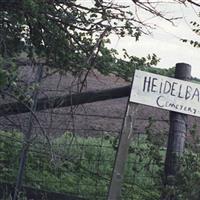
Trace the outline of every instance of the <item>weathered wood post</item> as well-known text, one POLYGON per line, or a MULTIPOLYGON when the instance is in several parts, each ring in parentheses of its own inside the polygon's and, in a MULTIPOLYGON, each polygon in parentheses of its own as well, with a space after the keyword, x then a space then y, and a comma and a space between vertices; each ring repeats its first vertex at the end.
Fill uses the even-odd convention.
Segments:
MULTIPOLYGON (((166 187, 169 186, 173 187, 174 185, 175 177, 178 171, 179 167, 178 159, 183 153, 184 149, 185 139, 187 128, 187 115, 172 111, 170 111, 170 117, 169 115, 170 120, 170 124, 168 140, 166 157, 165 164, 165 172, 164 183, 166 187)), ((187 64, 183 63, 178 63, 177 65, 176 63, 175 74, 175 78, 183 80, 189 80, 191 77, 191 66, 187 64)), ((163 194, 161 198, 162 199, 169 200, 173 200, 176 198, 172 191, 172 194, 163 194)))
POLYGON ((129 146, 131 141, 131 138, 133 134, 133 127, 137 110, 137 104, 129 102, 128 101, 125 117, 123 123, 122 129, 119 141, 118 149, 116 155, 112 177, 109 189, 108 196, 107 200, 120 200, 121 198, 121 190, 123 179, 124 173, 125 163, 127 159, 129 146))
MULTIPOLYGON (((143 104, 163 109, 170 110, 170 127, 167 152, 165 166, 165 181, 164 179, 165 186, 174 186, 175 177, 179 167, 178 158, 183 154, 187 124, 186 122, 187 118, 186 114, 188 114, 200 117, 200 109, 198 105, 200 96, 199 85, 194 83, 183 81, 191 78, 191 66, 184 63, 177 63, 175 73, 175 78, 172 78, 159 75, 138 70, 135 71, 131 92, 124 121, 124 123, 116 156, 114 169, 108 195, 108 200, 119 200, 121 195, 121 189, 123 178, 123 174, 125 163, 127 157, 130 140, 133 130, 134 117, 136 116, 136 104, 143 104), (135 102, 133 104, 129 102, 135 102)), ((166 195, 165 190, 160 198, 164 200, 175 200, 175 195, 169 192, 166 195)))

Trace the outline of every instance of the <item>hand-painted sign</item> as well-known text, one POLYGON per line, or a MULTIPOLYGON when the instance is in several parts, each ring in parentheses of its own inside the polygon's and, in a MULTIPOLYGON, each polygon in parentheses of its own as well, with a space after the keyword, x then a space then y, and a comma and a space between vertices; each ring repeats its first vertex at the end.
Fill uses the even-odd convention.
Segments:
POLYGON ((156 107, 163 109, 169 110, 200 117, 200 84, 197 84, 177 79, 154 74, 137 70, 135 72, 134 79, 131 91, 130 100, 132 102, 138 103, 151 106, 156 107))

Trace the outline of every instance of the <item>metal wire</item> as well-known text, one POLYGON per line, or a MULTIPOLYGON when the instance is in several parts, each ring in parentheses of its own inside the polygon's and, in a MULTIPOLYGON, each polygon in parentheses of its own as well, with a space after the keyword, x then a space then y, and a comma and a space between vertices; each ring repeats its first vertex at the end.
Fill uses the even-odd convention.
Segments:
MULTIPOLYGON (((52 124, 58 117, 68 116, 69 118, 73 114, 68 112, 61 112, 53 110, 38 112, 38 114, 52 115, 52 122, 43 117, 42 128, 47 131, 50 129, 56 132, 65 132, 67 139, 62 138, 62 136, 49 135, 53 151, 53 156, 45 141, 45 137, 39 134, 41 128, 37 124, 33 122, 33 129, 35 133, 32 134, 34 138, 31 140, 25 174, 23 181, 23 185, 42 188, 51 192, 65 193, 89 199, 105 199, 111 177, 114 160, 120 132, 120 127, 116 127, 114 130, 99 126, 97 127, 91 127, 94 123, 99 124, 94 120, 99 119, 107 121, 114 121, 113 124, 117 123, 121 124, 123 117, 114 115, 110 115, 85 113, 74 113, 73 116, 78 117, 83 121, 87 118, 87 123, 89 124, 89 128, 70 127, 67 125, 63 127, 61 126, 57 127, 52 124), (95 134, 85 135, 83 134, 95 132, 95 134)), ((143 140, 148 137, 149 132, 146 130, 151 130, 156 123, 168 123, 168 120, 162 119, 156 119, 152 118, 138 118, 137 121, 144 130, 140 131, 135 127, 134 135, 128 158, 123 189, 123 199, 131 199, 135 187, 140 188, 141 196, 144 188, 138 180, 151 180, 151 185, 156 185, 159 179, 156 174, 158 163, 153 162, 149 156, 150 150, 144 149, 144 145, 143 140)), ((11 154, 13 162, 5 167, 14 172, 9 175, 0 176, 0 183, 4 181, 15 182, 15 171, 17 167, 19 153, 23 143, 23 135, 19 132, 28 126, 26 124, 12 123, 12 116, 0 123, 1 130, 0 133, 0 142, 7 146, 7 149, 15 149, 15 153, 11 154), (15 134, 20 135, 20 137, 15 137, 15 134)), ((2 149, 0 145, 0 155, 8 153, 6 149, 2 149)), ((155 136, 161 134, 159 129, 151 134, 155 136)), ((163 166, 163 161, 158 165, 163 166)), ((152 191, 144 191, 147 193, 152 191)))

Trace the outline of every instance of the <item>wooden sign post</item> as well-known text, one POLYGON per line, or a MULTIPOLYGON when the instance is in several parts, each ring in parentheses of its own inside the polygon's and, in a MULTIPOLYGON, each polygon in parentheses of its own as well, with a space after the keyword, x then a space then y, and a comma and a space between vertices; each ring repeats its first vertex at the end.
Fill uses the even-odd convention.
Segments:
MULTIPOLYGON (((129 145, 133 134, 133 127, 136 116, 137 108, 137 104, 142 104, 180 113, 192 115, 200 117, 200 85, 194 83, 183 81, 188 79, 176 73, 176 78, 180 79, 171 78, 159 75, 141 71, 137 70, 136 69, 135 73, 130 96, 127 106, 126 114, 124 120, 119 142, 118 149, 116 155, 112 178, 109 189, 108 196, 107 200, 120 200, 121 196, 121 189, 125 164, 128 154, 129 145), (185 80, 178 80, 183 79, 185 80)), ((180 71, 182 75, 184 70, 180 67, 186 68, 191 71, 190 66, 184 63, 178 63, 176 70, 180 71)), ((173 130, 178 130, 178 127, 173 127, 173 130)), ((184 134, 187 130, 183 130, 184 134)))
POLYGON ((137 110, 137 104, 131 103, 128 102, 125 116, 121 133, 120 137, 119 142, 118 148, 115 160, 113 172, 108 195, 108 200, 120 200, 121 194, 121 188, 123 180, 124 170, 125 166, 125 162, 127 159, 129 146, 130 144, 131 138, 133 134, 133 125, 134 123, 137 110))
MULTIPOLYGON (((166 200, 175 200, 176 196, 173 190, 169 190, 169 188, 174 188, 175 184, 175 178, 180 168, 179 158, 183 155, 185 143, 186 134, 187 130, 187 116, 188 115, 180 113, 171 111, 169 116, 170 122, 170 126, 168 138, 167 151, 165 160, 164 181, 165 190, 163 190, 163 195, 162 193, 161 199, 166 200)), ((176 65, 175 72, 175 78, 185 80, 190 80, 191 78, 191 66, 187 64, 183 63, 179 63, 176 65)), ((195 105, 200 105, 199 100, 199 85, 195 84, 195 87, 189 87, 189 94, 187 95, 189 102, 189 96, 191 96, 191 99, 194 100, 195 104, 191 103, 192 109, 197 109, 197 110, 198 111, 194 113, 198 115, 199 117, 199 112, 197 106, 195 105)))

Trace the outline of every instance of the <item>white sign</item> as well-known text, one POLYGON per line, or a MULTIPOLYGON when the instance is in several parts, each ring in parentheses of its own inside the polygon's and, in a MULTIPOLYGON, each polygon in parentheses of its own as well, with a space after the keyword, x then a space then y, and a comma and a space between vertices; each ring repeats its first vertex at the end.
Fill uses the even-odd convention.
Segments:
POLYGON ((155 107, 168 110, 196 116, 200 116, 200 84, 197 84, 177 79, 154 74, 137 70, 135 72, 134 79, 131 91, 130 100, 132 102, 138 103, 155 107))

